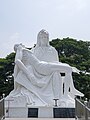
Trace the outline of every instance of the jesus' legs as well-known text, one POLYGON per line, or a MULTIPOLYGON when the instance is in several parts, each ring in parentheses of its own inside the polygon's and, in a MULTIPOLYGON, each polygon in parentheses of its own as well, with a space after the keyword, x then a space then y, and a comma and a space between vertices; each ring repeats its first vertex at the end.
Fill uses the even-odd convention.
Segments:
POLYGON ((22 61, 18 59, 17 61, 16 59, 16 64, 19 68, 19 69, 25 73, 27 78, 31 81, 32 84, 38 86, 38 87, 42 87, 47 84, 44 83, 46 82, 41 81, 43 82, 38 82, 34 76, 35 75, 32 75, 25 65, 21 62, 22 61))

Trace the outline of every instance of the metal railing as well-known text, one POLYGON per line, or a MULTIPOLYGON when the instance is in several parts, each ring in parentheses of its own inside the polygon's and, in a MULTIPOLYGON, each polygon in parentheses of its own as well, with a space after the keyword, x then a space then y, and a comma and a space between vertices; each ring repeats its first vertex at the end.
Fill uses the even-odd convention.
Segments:
POLYGON ((4 102, 4 98, 0 100, 0 120, 3 120, 5 117, 5 113, 4 102))
POLYGON ((81 120, 90 120, 90 108, 87 107, 88 103, 86 100, 83 104, 79 99, 75 98, 75 115, 76 119, 81 120))

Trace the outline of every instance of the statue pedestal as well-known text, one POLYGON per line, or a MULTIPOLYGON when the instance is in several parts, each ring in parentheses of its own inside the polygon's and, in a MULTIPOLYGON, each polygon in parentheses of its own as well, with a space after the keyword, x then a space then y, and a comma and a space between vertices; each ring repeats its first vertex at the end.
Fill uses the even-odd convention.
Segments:
MULTIPOLYGON (((6 97, 5 102, 5 117, 8 118, 6 117, 11 118, 69 118, 71 117, 72 119, 75 115, 75 107, 72 106, 72 103, 71 106, 67 107, 65 107, 66 103, 65 105, 63 101, 60 102, 60 103, 58 102, 58 106, 52 105, 53 106, 49 105, 45 106, 32 105, 28 105, 26 104, 26 100, 24 96, 15 98, 10 99, 12 98, 7 99, 6 97), (61 103, 61 107, 60 104, 61 103)), ((69 102, 68 106, 70 104, 69 102)))
POLYGON ((13 118, 19 117, 17 118, 24 118, 22 117, 27 118, 28 114, 28 108, 26 106, 26 100, 24 96, 19 96, 21 97, 10 98, 6 97, 5 100, 5 117, 7 118, 11 117, 10 118, 12 117, 13 118))

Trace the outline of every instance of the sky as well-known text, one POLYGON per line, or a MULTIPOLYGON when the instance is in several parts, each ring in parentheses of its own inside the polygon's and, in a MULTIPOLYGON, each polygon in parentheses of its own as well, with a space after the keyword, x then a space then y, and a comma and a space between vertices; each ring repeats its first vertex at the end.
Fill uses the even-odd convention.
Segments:
POLYGON ((50 40, 57 38, 61 38, 60 39, 68 37, 80 40, 90 41, 90 0, 0 0, 0 58, 4 58, 5 57, 12 52, 13 52, 13 48, 15 44, 20 43, 24 44, 27 47, 33 47, 35 43, 36 45, 37 39, 37 35, 40 30, 43 29, 47 30, 49 33, 50 40))

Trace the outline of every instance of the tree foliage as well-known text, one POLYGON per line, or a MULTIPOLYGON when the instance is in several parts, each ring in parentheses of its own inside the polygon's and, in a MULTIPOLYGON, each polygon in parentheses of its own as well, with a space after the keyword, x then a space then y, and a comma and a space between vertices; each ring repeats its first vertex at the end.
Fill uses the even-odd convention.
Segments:
POLYGON ((0 95, 1 97, 4 92, 6 96, 7 95, 11 92, 10 91, 14 88, 13 82, 14 84, 13 75, 14 65, 14 61, 15 53, 12 53, 5 58, 0 58, 0 95))

